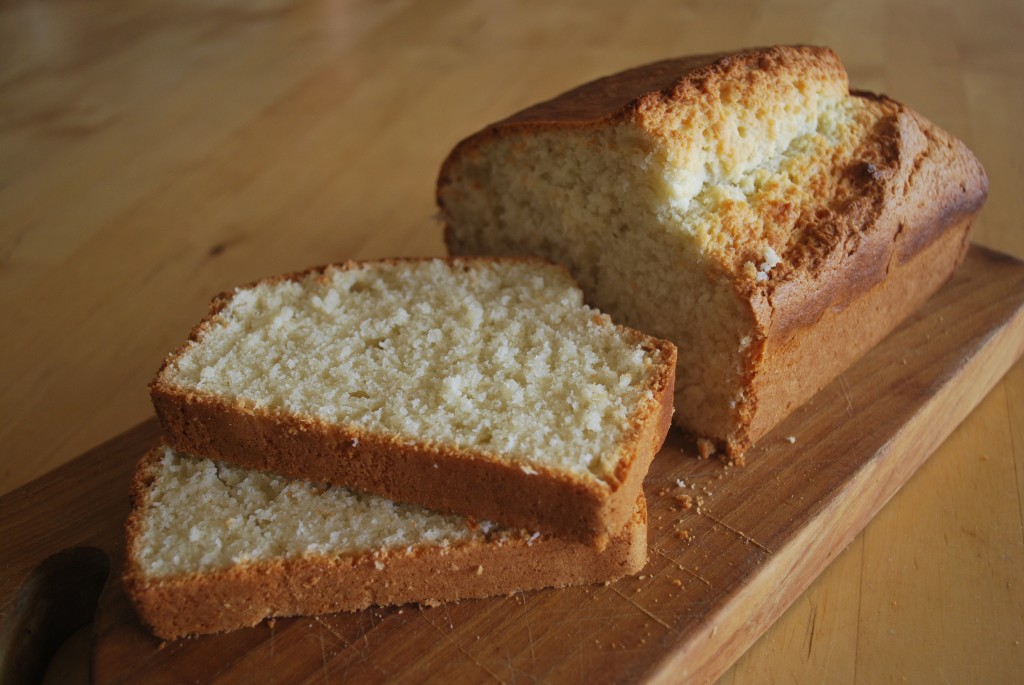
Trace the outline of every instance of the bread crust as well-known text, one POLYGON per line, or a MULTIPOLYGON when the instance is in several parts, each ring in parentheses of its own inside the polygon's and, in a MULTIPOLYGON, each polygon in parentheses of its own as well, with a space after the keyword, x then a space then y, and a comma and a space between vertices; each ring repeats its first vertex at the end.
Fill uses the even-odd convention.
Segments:
MULTIPOLYGON (((743 399, 736 404, 734 427, 728 435, 704 435, 737 458, 797 406, 823 387, 881 339, 946 281, 966 253, 971 225, 987 196, 988 182, 981 164, 965 145, 906 106, 880 95, 853 91, 883 113, 873 132, 847 168, 835 170, 840 177, 834 197, 822 198, 821 209, 804 224, 767 283, 737 277, 732 265, 723 266, 716 277, 731 280, 739 305, 755 323, 750 346, 743 352, 743 399), (834 341, 827 351, 814 347, 822 341, 834 341), (883 285, 891 277, 900 287, 883 285), (945 247, 928 249, 938 242, 945 247)), ((838 56, 826 47, 780 46, 724 54, 702 55, 661 61, 590 82, 491 125, 459 143, 441 166, 436 198, 444 216, 444 188, 451 183, 456 165, 493 139, 522 134, 614 126, 627 122, 656 133, 663 130, 664 105, 717 97, 722 84, 749 70, 801 69, 809 75, 846 81, 846 75, 838 56)), ((452 226, 445 225, 445 240, 450 254, 461 253, 452 226)))
POLYGON ((139 463, 132 484, 133 507, 126 524, 127 550, 124 586, 142 621, 159 637, 170 640, 193 634, 217 633, 258 624, 266 618, 354 611, 377 605, 426 604, 509 594, 519 591, 611 581, 642 569, 646 562, 647 505, 642 495, 635 501, 628 521, 601 552, 590 546, 546 536, 535 537, 525 532, 506 538, 445 547, 431 546, 373 554, 315 555, 247 563, 220 570, 161 578, 148 577, 138 563, 137 548, 155 466, 162 452, 158 449, 147 454, 139 463))
POLYGON ((917 309, 950 278, 967 253, 972 225, 987 195, 988 181, 982 166, 965 145, 909 109, 879 96, 861 95, 884 100, 895 112, 879 122, 875 146, 861 151, 859 163, 846 171, 852 178, 831 209, 788 257, 780 272, 765 289, 740 291, 757 320, 758 336, 747 365, 748 419, 726 445, 730 455, 740 455, 786 416, 863 355, 917 309))
MULTIPOLYGON (((228 402, 211 395, 185 390, 164 380, 164 372, 184 351, 190 343, 197 340, 231 298, 230 292, 214 298, 208 315, 192 330, 188 342, 167 358, 150 387, 151 398, 168 443, 175 449, 290 477, 350 487, 447 513, 457 513, 495 522, 510 528, 534 530, 602 548, 630 517, 649 466, 664 441, 671 423, 676 350, 672 344, 617 325, 628 337, 650 350, 658 350, 664 360, 651 384, 652 399, 642 402, 624 429, 615 472, 602 481, 581 479, 541 466, 509 461, 492 454, 418 439, 368 431, 354 425, 328 424, 318 419, 259 408, 243 402, 228 402)), ((329 267, 319 267, 266 280, 271 282, 300 279, 329 267)), ((352 268, 362 265, 351 262, 333 268, 352 268)), ((528 258, 512 258, 516 261, 550 262, 528 258)), ((412 260, 379 260, 390 264, 412 260)), ((466 260, 446 259, 454 265, 466 260)))

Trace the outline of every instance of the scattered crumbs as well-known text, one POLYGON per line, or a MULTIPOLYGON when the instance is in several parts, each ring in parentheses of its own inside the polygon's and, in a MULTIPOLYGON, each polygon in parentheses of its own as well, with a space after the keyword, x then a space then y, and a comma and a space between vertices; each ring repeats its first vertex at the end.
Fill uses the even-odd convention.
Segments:
POLYGON ((482 575, 484 571, 483 565, 479 565, 476 569, 475 573, 477 574, 475 575, 482 575))
POLYGON ((400 608, 397 613, 400 615, 404 612, 404 609, 400 608))
POLYGON ((610 586, 611 582, 611 581, 606 580, 605 582, 604 580, 603 586, 606 587, 610 586))
POLYGON ((676 578, 671 581, 672 585, 680 589, 684 587, 682 582, 680 578, 676 578))
POLYGON ((669 492, 669 488, 667 487, 662 487, 657 493, 658 496, 664 496, 668 494, 669 492))
POLYGON ((378 560, 375 560, 374 563, 375 568, 379 571, 383 571, 385 567, 384 563, 378 560))
POLYGON ((690 529, 681 529, 676 532, 676 537, 684 542, 688 542, 693 540, 693 536, 690 529))
POLYGON ((676 483, 677 487, 681 488, 685 488, 686 484, 684 480, 680 478, 676 480, 676 483))
POLYGON ((786 437, 786 441, 791 444, 794 444, 796 441, 796 437, 791 435, 786 437))
POLYGON ((647 576, 645 575, 640 575, 636 577, 640 580, 642 580, 646 579, 647 576))
POLYGON ((683 495, 678 495, 674 498, 679 507, 685 510, 689 510, 693 508, 693 496, 686 494, 681 494, 683 495))
POLYGON ((438 468, 438 464, 434 463, 433 466, 434 469, 437 469, 438 468))
POLYGON ((353 438, 352 441, 352 446, 354 447, 358 446, 359 442, 358 438, 353 438))
POLYGON ((696 442, 698 454, 699 458, 703 460, 707 459, 715 453, 715 446, 713 442, 705 438, 698 438, 696 442))
POLYGON ((636 588, 635 588, 634 592, 637 593, 641 592, 642 588, 638 587, 636 588))

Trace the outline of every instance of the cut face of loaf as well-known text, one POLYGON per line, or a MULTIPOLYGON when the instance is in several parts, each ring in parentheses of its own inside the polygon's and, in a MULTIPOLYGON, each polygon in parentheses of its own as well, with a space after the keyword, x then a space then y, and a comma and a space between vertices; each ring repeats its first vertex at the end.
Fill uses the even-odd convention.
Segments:
POLYGON ((173 639, 190 634, 221 632, 257 624, 267 617, 318 614, 362 609, 374 605, 439 602, 490 596, 525 590, 608 581, 641 570, 646 560, 646 508, 641 496, 629 520, 604 551, 524 531, 514 531, 452 515, 445 515, 367 494, 252 471, 159 448, 139 462, 133 486, 133 510, 129 518, 125 586, 143 621, 161 638, 173 639))
POLYGON ((352 263, 264 281, 219 297, 184 347, 168 359, 151 386, 153 401, 169 442, 177 449, 291 477, 354 487, 402 501, 601 545, 629 519, 650 463, 665 437, 670 418, 675 351, 673 345, 621 327, 582 303, 582 294, 565 269, 537 259, 437 259, 352 263))
POLYGON ((849 92, 846 74, 836 55, 825 48, 775 48, 664 61, 595 81, 494 124, 459 144, 443 165, 436 190, 452 254, 539 255, 568 265, 591 303, 623 323, 674 342, 679 350, 675 392, 676 423, 699 436, 711 439, 737 455, 886 334, 946 280, 966 250, 968 227, 988 192, 984 171, 967 147, 905 107, 884 97, 849 92))

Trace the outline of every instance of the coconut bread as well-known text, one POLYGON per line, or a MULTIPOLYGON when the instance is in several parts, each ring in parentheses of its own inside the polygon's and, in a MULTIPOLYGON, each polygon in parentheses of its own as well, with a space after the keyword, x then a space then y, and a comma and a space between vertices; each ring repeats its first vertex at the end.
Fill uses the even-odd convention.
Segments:
POLYGON ((970 226, 988 192, 984 169, 965 145, 906 106, 885 97, 850 90, 845 69, 831 49, 811 47, 776 47, 661 61, 594 81, 487 127, 458 144, 441 167, 436 193, 450 254, 539 255, 568 265, 588 300, 621 323, 674 342, 679 350, 675 390, 675 423, 736 457, 883 337, 947 279, 966 252, 970 226))
POLYGON ((218 297, 185 345, 167 359, 151 386, 151 396, 169 444, 179 450, 285 476, 352 487, 400 501, 601 546, 630 519, 650 463, 662 443, 670 423, 675 351, 673 344, 613 324, 607 316, 583 304, 582 294, 565 268, 537 259, 467 259, 393 260, 335 265, 261 281, 218 297))
POLYGON ((173 639, 192 634, 217 633, 257 624, 266 618, 359 610, 374 605, 441 602, 508 594, 518 591, 609 581, 639 571, 646 561, 646 508, 641 495, 625 526, 613 536, 603 553, 592 547, 526 531, 499 528, 492 523, 437 513, 364 493, 267 474, 181 453, 164 446, 151 451, 138 465, 132 487, 133 506, 127 525, 127 560, 123 583, 141 618, 160 638, 173 639))

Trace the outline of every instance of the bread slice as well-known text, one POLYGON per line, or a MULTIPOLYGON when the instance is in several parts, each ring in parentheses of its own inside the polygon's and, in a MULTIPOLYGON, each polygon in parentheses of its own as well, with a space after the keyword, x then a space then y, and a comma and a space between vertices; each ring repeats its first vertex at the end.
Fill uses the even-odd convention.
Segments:
POLYGON ((262 281, 215 298, 209 315, 195 328, 188 342, 165 362, 151 386, 152 398, 169 443, 176 449, 290 477, 352 487, 447 513, 455 512, 517 528, 542 531, 601 547, 630 517, 650 463, 662 443, 670 422, 675 349, 671 344, 619 326, 582 303, 582 294, 565 269, 538 259, 427 259, 350 263, 262 281))
POLYGON ((530 532, 501 529, 489 523, 400 504, 375 496, 276 476, 186 455, 162 446, 140 460, 133 483, 133 508, 127 523, 127 560, 124 583, 141 619, 161 638, 172 639, 191 634, 214 633, 255 625, 267 617, 318 614, 413 602, 424 604, 513 593, 517 591, 609 581, 640 570, 646 562, 646 505, 641 495, 627 523, 603 551, 530 532))
POLYGON ((436 191, 451 254, 540 255, 568 265, 591 303, 625 324, 674 342, 679 348, 675 393, 676 423, 738 455, 884 336, 948 278, 967 250, 969 226, 987 195, 987 179, 979 162, 962 143, 904 106, 885 97, 850 91, 843 66, 832 50, 811 47, 778 47, 667 60, 599 79, 491 125, 458 144, 442 166, 436 191))

